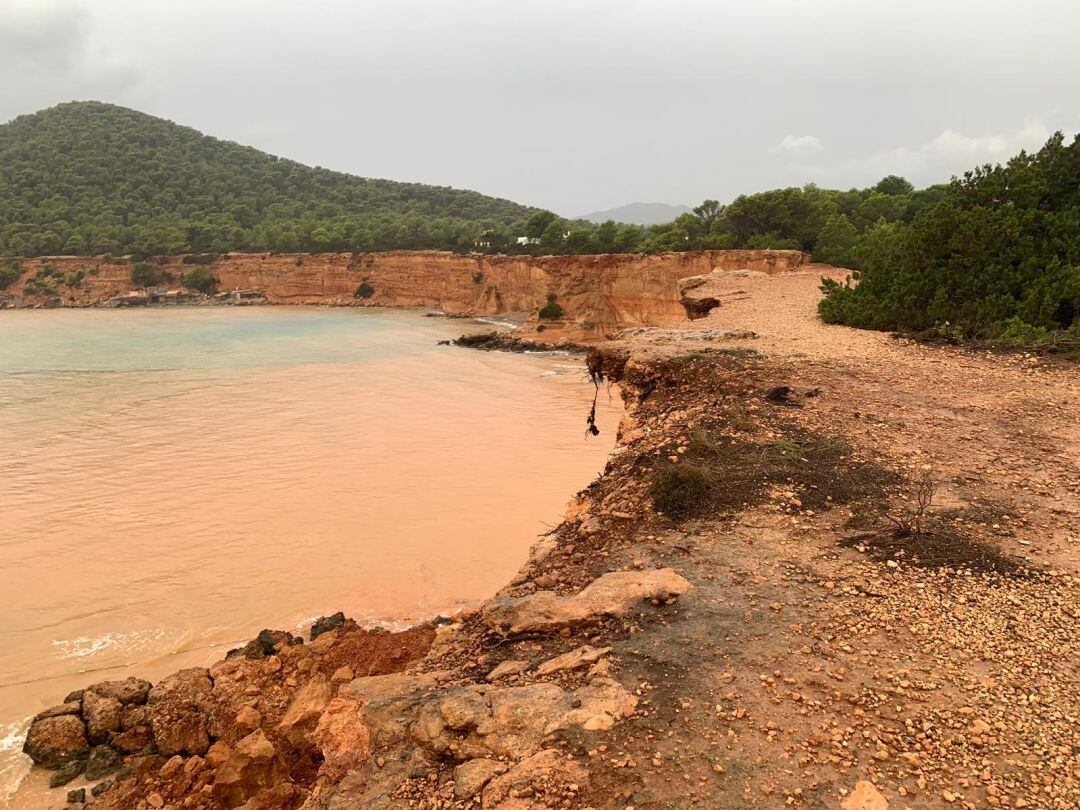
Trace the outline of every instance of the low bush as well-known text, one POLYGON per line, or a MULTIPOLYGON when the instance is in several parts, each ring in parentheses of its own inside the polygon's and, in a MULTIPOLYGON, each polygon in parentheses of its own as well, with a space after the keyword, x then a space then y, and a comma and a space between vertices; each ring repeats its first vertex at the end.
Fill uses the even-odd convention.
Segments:
POLYGON ((145 260, 132 265, 131 276, 132 283, 138 286, 143 287, 153 286, 159 284, 164 279, 164 275, 161 270, 145 260))
POLYGON ((711 471, 703 467, 691 464, 671 464, 659 468, 654 475, 650 492, 654 509, 675 520, 683 520, 702 515, 709 511, 712 504, 716 486, 716 475, 711 471))
POLYGON ((210 294, 215 290, 219 282, 219 280, 203 267, 199 266, 183 274, 181 278, 181 282, 185 288, 192 289, 204 294, 210 294))
POLYGON ((539 310, 538 314, 541 319, 552 320, 556 320, 562 318, 565 314, 562 306, 557 302, 555 293, 549 293, 547 297, 547 303, 539 310))

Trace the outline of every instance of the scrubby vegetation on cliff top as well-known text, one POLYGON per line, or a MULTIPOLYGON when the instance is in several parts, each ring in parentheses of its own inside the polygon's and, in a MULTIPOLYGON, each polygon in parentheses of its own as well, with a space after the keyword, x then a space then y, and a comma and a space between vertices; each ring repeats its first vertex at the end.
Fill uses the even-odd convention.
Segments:
POLYGON ((981 339, 1022 346, 1080 350, 1080 136, 1068 146, 1059 132, 1037 154, 1022 153, 1003 166, 983 166, 953 180, 936 203, 919 212, 910 223, 880 221, 872 227, 850 267, 857 268, 855 284, 824 280, 820 313, 826 321, 867 328, 924 332, 954 340, 981 339))

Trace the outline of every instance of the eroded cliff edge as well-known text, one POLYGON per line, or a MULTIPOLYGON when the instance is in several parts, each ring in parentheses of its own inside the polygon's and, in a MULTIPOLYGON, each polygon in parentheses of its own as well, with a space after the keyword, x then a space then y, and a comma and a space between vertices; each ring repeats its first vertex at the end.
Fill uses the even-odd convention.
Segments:
MULTIPOLYGON (((677 284, 681 279, 721 271, 741 271, 764 274, 788 272, 808 264, 809 256, 796 250, 729 250, 658 254, 614 254, 571 256, 510 256, 419 251, 376 253, 266 254, 226 254, 199 265, 185 264, 182 256, 155 258, 150 264, 171 279, 158 287, 179 287, 182 275, 198 265, 218 279, 220 291, 247 290, 260 294, 269 303, 374 306, 435 309, 454 315, 507 316, 536 320, 537 313, 552 294, 564 313, 544 323, 548 329, 580 335, 609 336, 625 326, 665 326, 687 319, 677 284)), ((132 261, 101 258, 64 256, 22 260, 22 275, 0 298, 21 306, 97 306, 139 288, 132 280, 132 261), (43 290, 30 281, 50 267, 55 273, 43 290)))

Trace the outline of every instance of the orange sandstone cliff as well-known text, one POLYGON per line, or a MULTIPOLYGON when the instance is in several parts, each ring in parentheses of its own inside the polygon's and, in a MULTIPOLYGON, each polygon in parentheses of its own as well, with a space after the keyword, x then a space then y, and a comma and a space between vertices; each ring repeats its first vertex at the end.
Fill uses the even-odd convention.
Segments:
MULTIPOLYGON (((533 257, 420 251, 300 254, 234 253, 220 257, 205 267, 219 280, 219 290, 252 290, 260 292, 270 304, 325 304, 439 309, 451 315, 535 317, 552 293, 565 313, 551 328, 601 336, 629 326, 662 326, 687 320, 680 298, 679 280, 717 272, 743 271, 772 274, 794 270, 810 262, 807 254, 788 250, 727 250, 642 255, 620 254, 533 257), (371 289, 368 298, 355 297, 361 283, 371 289)), ((19 305, 90 306, 133 291, 130 260, 63 256, 23 260, 21 278, 6 292, 9 302, 19 305), (55 291, 32 293, 26 283, 49 264, 54 269, 55 291), (77 284, 67 286, 62 278, 81 270, 85 272, 77 284)), ((153 262, 174 279, 170 286, 177 287, 182 274, 192 268, 177 255, 153 262)))

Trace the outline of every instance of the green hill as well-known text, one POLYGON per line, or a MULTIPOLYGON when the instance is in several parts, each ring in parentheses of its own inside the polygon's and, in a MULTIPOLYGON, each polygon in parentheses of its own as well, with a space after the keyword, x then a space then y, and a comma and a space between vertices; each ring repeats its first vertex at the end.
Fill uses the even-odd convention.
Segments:
POLYGON ((0 124, 0 255, 208 252, 235 250, 315 251, 426 248, 459 249, 471 247, 486 230, 514 225, 528 218, 534 209, 471 191, 358 177, 301 164, 201 134, 196 130, 132 110, 98 102, 71 102, 0 124))

